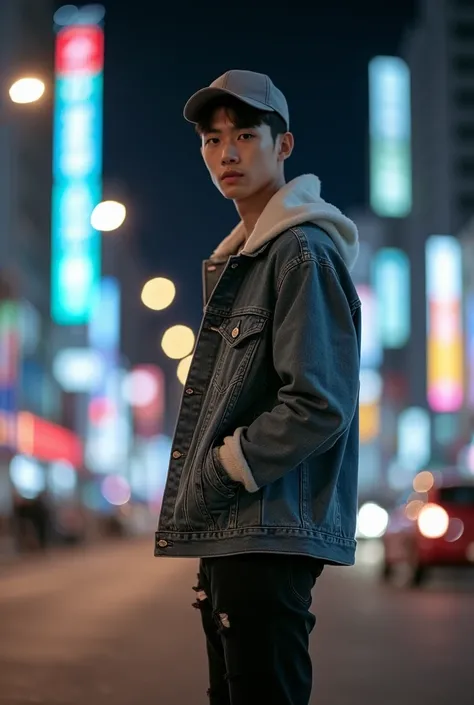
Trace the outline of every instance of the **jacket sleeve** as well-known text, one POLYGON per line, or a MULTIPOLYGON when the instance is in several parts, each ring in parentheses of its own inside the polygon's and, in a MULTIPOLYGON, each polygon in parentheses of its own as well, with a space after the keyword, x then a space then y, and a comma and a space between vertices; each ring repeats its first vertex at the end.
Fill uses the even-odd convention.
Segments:
POLYGON ((332 447, 350 425, 358 403, 359 385, 360 346, 350 304, 342 287, 337 273, 331 264, 311 259, 292 263, 284 275, 278 293, 273 324, 273 350, 274 366, 281 380, 277 406, 257 417, 250 426, 237 429, 233 435, 224 439, 224 443, 219 450, 220 461, 231 478, 242 483, 250 493, 275 481, 293 469, 312 454, 322 454, 332 447))

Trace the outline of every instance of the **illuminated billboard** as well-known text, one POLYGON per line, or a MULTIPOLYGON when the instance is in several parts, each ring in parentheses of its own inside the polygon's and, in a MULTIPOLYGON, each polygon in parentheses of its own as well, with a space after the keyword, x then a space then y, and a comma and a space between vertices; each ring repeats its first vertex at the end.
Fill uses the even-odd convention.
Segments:
POLYGON ((380 404, 382 392, 382 378, 380 374, 377 370, 369 369, 361 369, 360 378, 359 413, 359 436, 361 444, 373 442, 380 432, 381 417, 380 410, 380 404))
POLYGON ((57 34, 55 60, 55 94, 53 158, 51 308, 52 319, 59 325, 85 325, 90 319, 95 293, 100 281, 101 235, 90 225, 90 217, 93 209, 101 199, 102 180, 102 122, 104 41, 102 28, 97 25, 75 25, 62 28, 57 34))
POLYGON ((435 235, 428 238, 426 245, 427 334, 427 389, 429 405, 434 412, 445 413, 460 411, 463 403, 464 385, 463 353, 462 298, 462 260, 460 243, 456 238, 449 236, 435 235))
POLYGON ((378 322, 379 334, 382 346, 387 349, 393 349, 402 348, 408 341, 410 333, 410 274, 409 261, 407 255, 397 248, 383 248, 376 253, 373 263, 373 282, 379 311, 378 322))
POLYGON ((408 65, 399 57, 377 56, 369 62, 369 110, 370 132, 370 201, 373 212, 382 217, 405 217, 410 213, 412 205, 411 138, 410 77, 408 65))

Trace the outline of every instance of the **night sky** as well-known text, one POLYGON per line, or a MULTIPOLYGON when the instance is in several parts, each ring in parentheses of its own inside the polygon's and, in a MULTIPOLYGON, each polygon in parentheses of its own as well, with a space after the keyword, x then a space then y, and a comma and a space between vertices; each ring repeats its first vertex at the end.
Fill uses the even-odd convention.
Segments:
POLYGON ((305 172, 316 173, 322 181, 322 196, 343 209, 365 203, 367 194, 367 65, 372 55, 398 53, 400 40, 414 13, 414 0, 332 0, 280 2, 278 6, 265 2, 229 3, 164 2, 140 0, 113 0, 107 2, 104 135, 104 179, 120 183, 129 211, 128 227, 138 242, 148 274, 170 276, 178 285, 178 297, 170 310, 160 314, 159 327, 180 321, 197 327, 201 313, 201 262, 238 221, 233 204, 224 200, 210 182, 199 152, 199 141, 192 128, 182 117, 182 108, 189 95, 229 69, 238 68, 267 72, 288 98, 296 147, 287 169, 288 179, 305 172))

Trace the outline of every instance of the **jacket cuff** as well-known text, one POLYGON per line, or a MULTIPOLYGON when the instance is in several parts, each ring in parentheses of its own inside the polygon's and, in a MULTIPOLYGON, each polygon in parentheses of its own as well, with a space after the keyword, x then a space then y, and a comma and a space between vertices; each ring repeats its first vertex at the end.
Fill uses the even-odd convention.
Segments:
POLYGON ((228 436, 224 438, 224 443, 218 450, 220 462, 231 479, 244 485, 245 489, 250 493, 258 492, 259 488, 248 465, 241 448, 240 437, 245 428, 238 428, 232 436, 228 436))

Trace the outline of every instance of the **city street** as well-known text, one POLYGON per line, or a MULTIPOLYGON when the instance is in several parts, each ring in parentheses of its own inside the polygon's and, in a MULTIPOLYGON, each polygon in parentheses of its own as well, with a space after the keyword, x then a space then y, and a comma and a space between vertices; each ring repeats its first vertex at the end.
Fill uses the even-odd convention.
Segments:
MULTIPOLYGON (((0 567, 0 703, 7 705, 206 705, 206 665, 197 612, 190 606, 194 599, 195 562, 153 559, 153 537, 146 541, 138 540, 96 547, 0 567)), ((472 705, 474 688, 474 591, 471 580, 435 579, 426 589, 414 592, 379 585, 368 560, 372 556, 362 547, 359 564, 353 569, 327 569, 315 593, 315 610, 319 618, 312 642, 316 670, 313 705, 472 705)))

